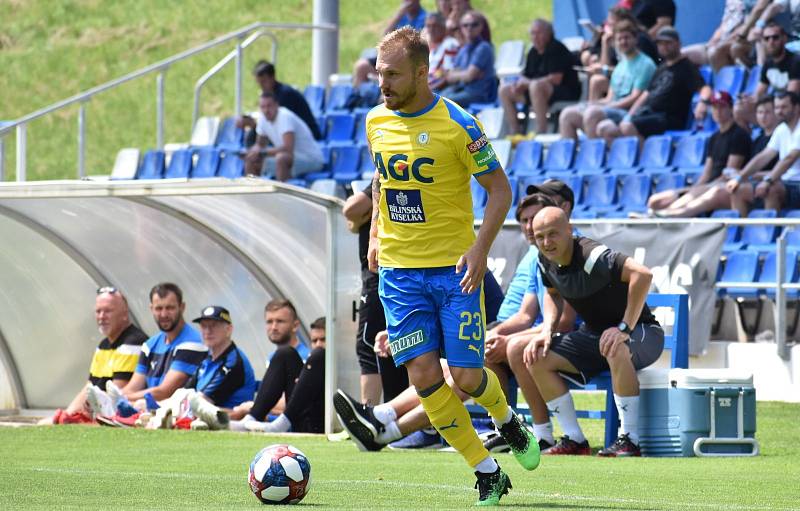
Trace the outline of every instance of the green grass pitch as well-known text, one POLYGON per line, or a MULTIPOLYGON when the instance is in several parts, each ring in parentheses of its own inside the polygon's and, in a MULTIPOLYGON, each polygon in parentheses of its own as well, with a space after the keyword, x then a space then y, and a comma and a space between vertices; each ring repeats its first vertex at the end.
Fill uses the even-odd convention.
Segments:
MULTIPOLYGON (((476 500, 473 475, 457 454, 431 451, 360 453, 350 441, 333 443, 318 435, 270 436, 224 432, 152 431, 77 426, 0 428, 0 509, 156 509, 185 510, 256 509, 262 506, 248 490, 247 466, 258 449, 273 443, 291 443, 305 452, 312 463, 311 492, 300 505, 311 509, 465 509, 476 500)), ((514 489, 500 502, 503 506, 523 509, 614 510, 777 510, 800 509, 797 487, 800 476, 796 424, 800 411, 798 404, 758 403, 758 436, 763 454, 756 458, 606 459, 583 457, 545 457, 537 471, 525 472, 508 453, 496 456, 513 481, 514 489)), ((583 421, 593 447, 599 446, 603 425, 598 421, 583 421)))

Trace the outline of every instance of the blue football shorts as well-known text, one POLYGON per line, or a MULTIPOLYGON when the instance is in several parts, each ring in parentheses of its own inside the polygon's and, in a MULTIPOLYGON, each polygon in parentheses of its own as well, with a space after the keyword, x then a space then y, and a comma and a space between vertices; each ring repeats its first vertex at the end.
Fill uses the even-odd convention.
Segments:
POLYGON ((483 367, 485 323, 483 284, 475 291, 469 294, 462 293, 460 282, 465 272, 456 273, 454 266, 423 269, 389 268, 379 268, 379 295, 385 311, 390 351, 397 366, 428 352, 437 351, 453 367, 483 367))

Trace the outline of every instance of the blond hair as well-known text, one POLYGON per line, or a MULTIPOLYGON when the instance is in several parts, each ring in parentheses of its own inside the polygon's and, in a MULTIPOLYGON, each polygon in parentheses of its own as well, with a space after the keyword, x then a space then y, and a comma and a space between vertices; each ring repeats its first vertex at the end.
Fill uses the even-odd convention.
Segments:
POLYGON ((408 26, 389 32, 378 44, 376 48, 379 53, 390 52, 403 49, 416 68, 421 65, 428 65, 429 61, 429 47, 427 43, 421 36, 420 32, 408 26))

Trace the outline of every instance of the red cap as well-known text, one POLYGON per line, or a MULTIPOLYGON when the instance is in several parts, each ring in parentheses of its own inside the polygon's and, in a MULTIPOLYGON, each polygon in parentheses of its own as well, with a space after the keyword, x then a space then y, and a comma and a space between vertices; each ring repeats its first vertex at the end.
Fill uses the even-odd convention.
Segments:
POLYGON ((733 100, 731 96, 728 92, 724 91, 715 91, 710 98, 710 102, 712 106, 714 105, 721 106, 719 105, 733 106, 733 100))

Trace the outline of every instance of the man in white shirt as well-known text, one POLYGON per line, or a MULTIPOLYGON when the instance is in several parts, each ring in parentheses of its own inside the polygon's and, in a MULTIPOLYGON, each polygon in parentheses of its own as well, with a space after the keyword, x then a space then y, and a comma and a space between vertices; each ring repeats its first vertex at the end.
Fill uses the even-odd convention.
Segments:
POLYGON ((742 217, 746 216, 755 199, 764 199, 764 209, 779 209, 797 207, 800 202, 800 121, 800 96, 792 92, 778 92, 775 96, 775 114, 783 121, 774 131, 766 147, 751 159, 740 174, 730 179, 726 185, 731 195, 731 207, 738 210, 742 217), (776 155, 780 161, 770 170, 760 172, 776 155), (750 177, 758 172, 756 180, 761 179, 756 186, 750 177))
POLYGON ((308 127, 296 114, 279 104, 276 96, 270 92, 263 92, 260 98, 256 130, 257 137, 256 142, 245 155, 245 174, 250 175, 260 175, 264 173, 280 181, 286 181, 294 177, 298 177, 310 172, 320 171, 324 163, 324 158, 321 150, 308 127))
POLYGON ((424 36, 429 46, 430 51, 429 60, 429 84, 432 90, 438 90, 442 88, 446 85, 445 75, 447 70, 453 68, 453 62, 459 48, 459 44, 457 40, 447 34, 445 17, 440 12, 435 12, 428 14, 425 23, 425 29, 424 36))

